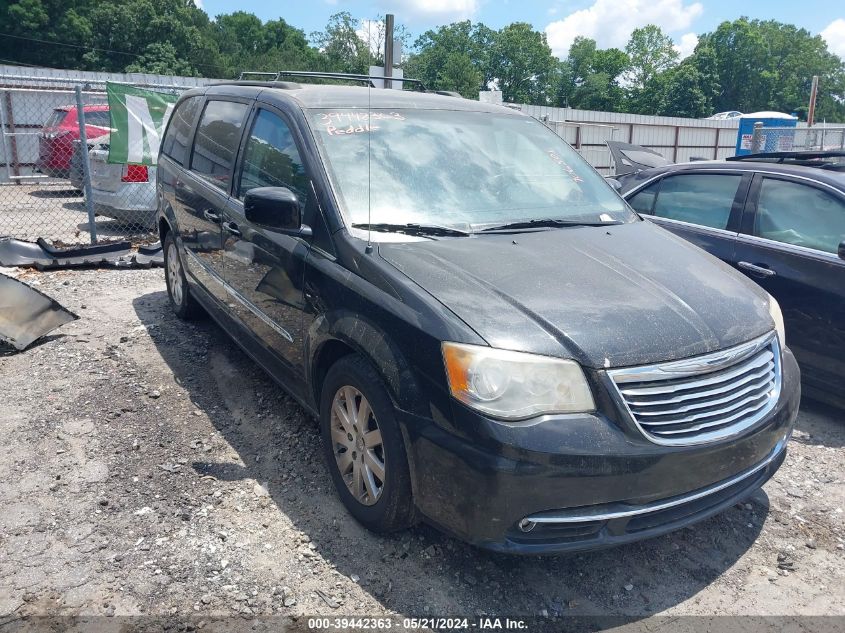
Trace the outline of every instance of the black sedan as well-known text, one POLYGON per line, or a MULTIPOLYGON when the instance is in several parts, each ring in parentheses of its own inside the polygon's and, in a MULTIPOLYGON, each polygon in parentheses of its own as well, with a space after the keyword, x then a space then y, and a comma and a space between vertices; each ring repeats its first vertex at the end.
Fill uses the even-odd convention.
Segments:
POLYGON ((637 212, 713 254, 750 277, 775 297, 782 307, 789 344, 801 366, 805 392, 813 398, 845 407, 845 232, 845 166, 842 152, 796 153, 753 155, 725 161, 695 162, 657 167, 620 177, 622 193, 637 212))

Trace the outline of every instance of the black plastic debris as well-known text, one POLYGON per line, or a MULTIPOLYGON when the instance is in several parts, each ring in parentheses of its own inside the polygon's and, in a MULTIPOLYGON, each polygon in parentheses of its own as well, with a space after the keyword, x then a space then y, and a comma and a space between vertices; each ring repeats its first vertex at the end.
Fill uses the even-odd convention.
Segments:
POLYGON ((10 344, 18 350, 22 350, 38 339, 64 324, 76 320, 78 316, 70 312, 53 299, 23 282, 0 273, 0 340, 10 344))
POLYGON ((80 267, 107 267, 146 268, 163 265, 163 254, 160 242, 138 248, 137 252, 133 252, 129 241, 124 241, 86 246, 76 246, 64 248, 56 247, 39 238, 35 243, 8 237, 0 237, 0 266, 33 266, 40 270, 80 267))

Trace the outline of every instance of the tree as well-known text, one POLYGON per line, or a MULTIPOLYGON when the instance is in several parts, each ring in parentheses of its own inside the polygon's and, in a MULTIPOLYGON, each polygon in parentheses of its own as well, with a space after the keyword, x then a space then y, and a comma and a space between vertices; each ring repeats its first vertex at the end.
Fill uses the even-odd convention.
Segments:
POLYGON ((368 44, 358 33, 360 26, 359 21, 353 18, 350 13, 345 11, 331 15, 324 31, 312 33, 311 37, 324 57, 329 68, 333 71, 362 74, 368 74, 369 68, 376 60, 368 44))
POLYGON ((462 21, 426 31, 414 42, 414 49, 405 64, 405 75, 422 80, 427 87, 439 89, 452 89, 441 83, 444 68, 451 56, 457 52, 466 55, 477 74, 478 83, 473 92, 484 89, 495 79, 490 62, 493 45, 496 38, 496 32, 482 24, 473 24, 469 21, 462 21))
POLYGON ((677 63, 678 53, 674 48, 672 39, 664 34, 660 28, 654 25, 648 25, 633 31, 625 50, 628 56, 629 64, 624 77, 627 85, 629 108, 637 112, 647 113, 655 102, 655 98, 664 83, 659 77, 677 63))
POLYGON ((504 101, 531 103, 546 103, 550 95, 549 76, 555 61, 547 42, 545 33, 537 31, 528 23, 513 23, 500 30, 495 37, 492 55, 490 63, 492 73, 498 81, 504 101))
POLYGON ((655 113, 660 115, 693 118, 699 118, 709 115, 712 107, 711 102, 702 88, 702 83, 700 75, 696 67, 692 64, 681 64, 679 67, 666 71, 655 113))
POLYGON ((438 77, 438 89, 456 91, 466 98, 478 98, 478 88, 481 78, 481 73, 475 69, 469 56, 461 52, 454 52, 447 59, 438 77))
POLYGON ((674 49, 672 39, 664 34, 658 26, 648 25, 633 31, 625 49, 629 60, 629 64, 626 74, 626 78, 633 87, 641 89, 654 77, 674 66, 678 59, 678 52, 674 49))
POLYGON ((610 111, 619 111, 624 108, 625 94, 619 83, 619 78, 628 67, 630 62, 626 53, 618 49, 598 49, 594 40, 578 36, 573 42, 567 59, 572 85, 569 98, 569 106, 577 108, 610 111))

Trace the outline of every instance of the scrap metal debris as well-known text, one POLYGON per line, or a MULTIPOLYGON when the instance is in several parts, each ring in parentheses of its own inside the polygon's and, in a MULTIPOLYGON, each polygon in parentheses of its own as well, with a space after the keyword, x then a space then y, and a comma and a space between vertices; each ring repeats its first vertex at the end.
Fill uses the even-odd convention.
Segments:
POLYGON ((0 266, 33 266, 40 270, 79 267, 95 267, 146 268, 163 265, 163 252, 160 242, 139 247, 137 252, 133 252, 130 241, 67 247, 57 247, 40 238, 35 243, 8 237, 0 237, 0 266))
POLYGON ((78 319, 78 316, 70 312, 53 299, 23 282, 0 273, 0 339, 21 351, 38 339, 62 325, 78 319))

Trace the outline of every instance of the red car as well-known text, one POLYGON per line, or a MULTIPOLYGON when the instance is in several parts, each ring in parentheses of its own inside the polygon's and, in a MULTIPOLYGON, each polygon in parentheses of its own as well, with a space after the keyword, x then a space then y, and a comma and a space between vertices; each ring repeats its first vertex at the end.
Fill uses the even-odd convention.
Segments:
MULTIPOLYGON (((74 141, 80 139, 77 106, 62 106, 54 109, 49 118, 43 126, 39 135, 39 157, 37 163, 37 170, 49 176, 59 178, 69 178, 74 141)), ((89 139, 101 136, 110 131, 110 118, 108 104, 84 106, 86 134, 89 139)))

